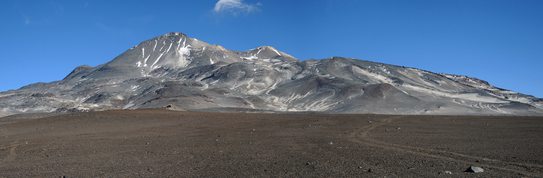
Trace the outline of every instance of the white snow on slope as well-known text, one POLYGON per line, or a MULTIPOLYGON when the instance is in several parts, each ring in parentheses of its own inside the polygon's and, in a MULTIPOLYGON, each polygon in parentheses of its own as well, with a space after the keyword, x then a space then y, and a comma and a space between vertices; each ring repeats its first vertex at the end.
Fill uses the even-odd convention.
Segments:
POLYGON ((145 58, 145 48, 142 47, 141 49, 142 53, 142 58, 145 58))
POLYGON ((377 82, 386 83, 392 83, 392 80, 385 76, 375 73, 369 71, 361 68, 357 66, 352 66, 353 73, 354 72, 360 74, 364 76, 366 76, 377 81, 377 82))
POLYGON ((508 100, 517 102, 529 104, 533 104, 533 102, 529 99, 525 97, 521 97, 511 96, 506 100, 508 100))
POLYGON ((143 66, 146 67, 147 67, 147 62, 151 55, 150 53, 149 56, 146 57, 143 62, 143 66))
POLYGON ((269 49, 275 52, 277 55, 282 56, 281 52, 280 54, 276 49, 270 47, 269 49))
POLYGON ((179 48, 177 52, 179 56, 178 62, 176 67, 185 67, 189 65, 190 64, 190 60, 189 62, 188 58, 190 55, 191 49, 191 45, 185 46, 184 44, 183 47, 179 48))
POLYGON ((241 57, 242 59, 249 60, 254 60, 259 58, 255 56, 250 56, 248 57, 241 57))
POLYGON ((173 44, 174 43, 170 43, 170 44, 167 50, 165 51, 168 52, 169 52, 173 44))
POLYGON ((444 97, 459 99, 472 101, 488 103, 508 103, 508 101, 500 100, 501 99, 486 96, 482 96, 476 93, 449 93, 430 89, 418 86, 416 86, 409 84, 403 84, 401 86, 409 90, 414 91, 425 93, 426 93, 439 96, 444 97))
POLYGON ((150 67, 152 68, 150 69, 154 69, 159 67, 158 66, 154 66, 157 64, 164 54, 164 52, 162 52, 153 63, 150 67))
POLYGON ((161 41, 163 42, 161 48, 158 50, 160 51, 164 50, 163 49, 166 45, 166 41, 161 41))

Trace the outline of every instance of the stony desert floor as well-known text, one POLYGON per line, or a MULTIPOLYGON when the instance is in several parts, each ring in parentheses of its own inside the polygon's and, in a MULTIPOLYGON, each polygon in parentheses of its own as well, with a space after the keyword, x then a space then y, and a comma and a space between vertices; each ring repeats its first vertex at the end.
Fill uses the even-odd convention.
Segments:
POLYGON ((273 114, 180 112, 161 110, 136 110, 132 111, 113 111, 65 114, 40 118, 33 116, 6 117, 0 119, 0 177, 221 177, 543 177, 543 117, 445 116, 342 115, 307 113, 273 114), (464 172, 470 165, 484 168, 483 173, 472 173, 464 172))

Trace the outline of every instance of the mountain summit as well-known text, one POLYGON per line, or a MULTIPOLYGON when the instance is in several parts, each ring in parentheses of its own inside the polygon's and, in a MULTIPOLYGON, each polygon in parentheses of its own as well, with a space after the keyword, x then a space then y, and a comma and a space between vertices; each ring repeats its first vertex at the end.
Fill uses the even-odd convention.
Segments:
POLYGON ((300 61, 294 57, 269 46, 264 46, 246 51, 233 51, 192 38, 184 34, 175 32, 166 34, 143 42, 123 53, 109 62, 95 67, 85 66, 78 67, 62 80, 54 82, 32 84, 19 89, 0 93, 0 116, 22 113, 82 111, 115 109, 168 108, 179 110, 222 111, 311 111, 341 113, 418 114, 503 115, 543 115, 543 100, 535 97, 495 87, 484 81, 461 75, 439 74, 417 69, 348 58, 336 57, 326 59, 300 61))

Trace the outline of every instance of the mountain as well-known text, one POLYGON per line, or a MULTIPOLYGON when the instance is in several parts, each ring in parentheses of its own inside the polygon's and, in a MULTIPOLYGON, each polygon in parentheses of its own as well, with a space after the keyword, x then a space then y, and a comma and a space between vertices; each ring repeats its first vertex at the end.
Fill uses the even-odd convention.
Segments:
POLYGON ((192 38, 180 33, 169 33, 164 35, 145 41, 123 53, 109 62, 95 67, 87 66, 79 66, 61 80, 49 83, 36 83, 18 89, 0 93, 0 115, 8 115, 20 113, 84 111, 115 109, 168 108, 178 110, 221 111, 311 111, 341 113, 420 114, 500 115, 543 115, 543 100, 535 97, 495 87, 484 81, 478 79, 460 75, 440 74, 413 68, 340 57, 335 57, 319 60, 307 60, 301 61, 290 55, 269 46, 260 47, 247 51, 233 51, 192 38))

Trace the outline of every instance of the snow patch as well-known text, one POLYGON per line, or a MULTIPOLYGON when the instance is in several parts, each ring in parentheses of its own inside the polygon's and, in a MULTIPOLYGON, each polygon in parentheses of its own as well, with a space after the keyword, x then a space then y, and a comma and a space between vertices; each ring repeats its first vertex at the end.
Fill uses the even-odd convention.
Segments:
POLYGON ((145 48, 141 48, 142 54, 142 58, 145 58, 145 48))
POLYGON ((501 100, 497 98, 482 96, 476 93, 449 93, 430 89, 418 86, 416 86, 408 84, 403 84, 402 86, 407 89, 420 92, 427 93, 443 97, 453 98, 472 101, 488 103, 508 103, 508 101, 501 100))
POLYGON ((242 59, 249 60, 254 60, 259 58, 255 56, 250 56, 248 57, 241 57, 242 59))
POLYGON ((161 48, 158 50, 160 51, 164 50, 163 49, 166 45, 166 41, 161 41, 163 42, 161 48))
POLYGON ((174 43, 170 43, 170 44, 166 52, 169 52, 173 44, 174 43))
POLYGON ((180 38, 179 39, 177 43, 180 44, 183 39, 182 37, 180 38))
POLYGON ((164 53, 165 52, 161 53, 150 67, 152 68, 150 69, 154 69, 159 67, 155 66, 159 61, 164 54, 164 53))
POLYGON ((132 101, 130 102, 123 107, 123 109, 129 109, 129 108, 134 106, 135 105, 132 101))
POLYGON ((146 57, 143 62, 143 66, 146 67, 147 67, 147 62, 151 55, 150 53, 149 56, 146 57))
POLYGON ((513 96, 509 96, 507 100, 518 102, 523 103, 530 104, 534 103, 528 98, 524 97, 513 96))
POLYGON ((191 45, 185 46, 184 44, 183 47, 179 48, 177 52, 179 56, 179 58, 177 62, 177 67, 185 67, 189 65, 190 64, 190 60, 189 62, 188 58, 190 55, 191 49, 191 45))
POLYGON ((352 68, 353 72, 366 76, 371 79, 373 79, 377 81, 377 82, 384 83, 392 83, 392 80, 385 76, 378 74, 372 72, 361 68, 357 66, 352 66, 352 68))
POLYGON ((269 49, 276 53, 277 55, 282 56, 282 54, 275 49, 270 47, 269 49))

